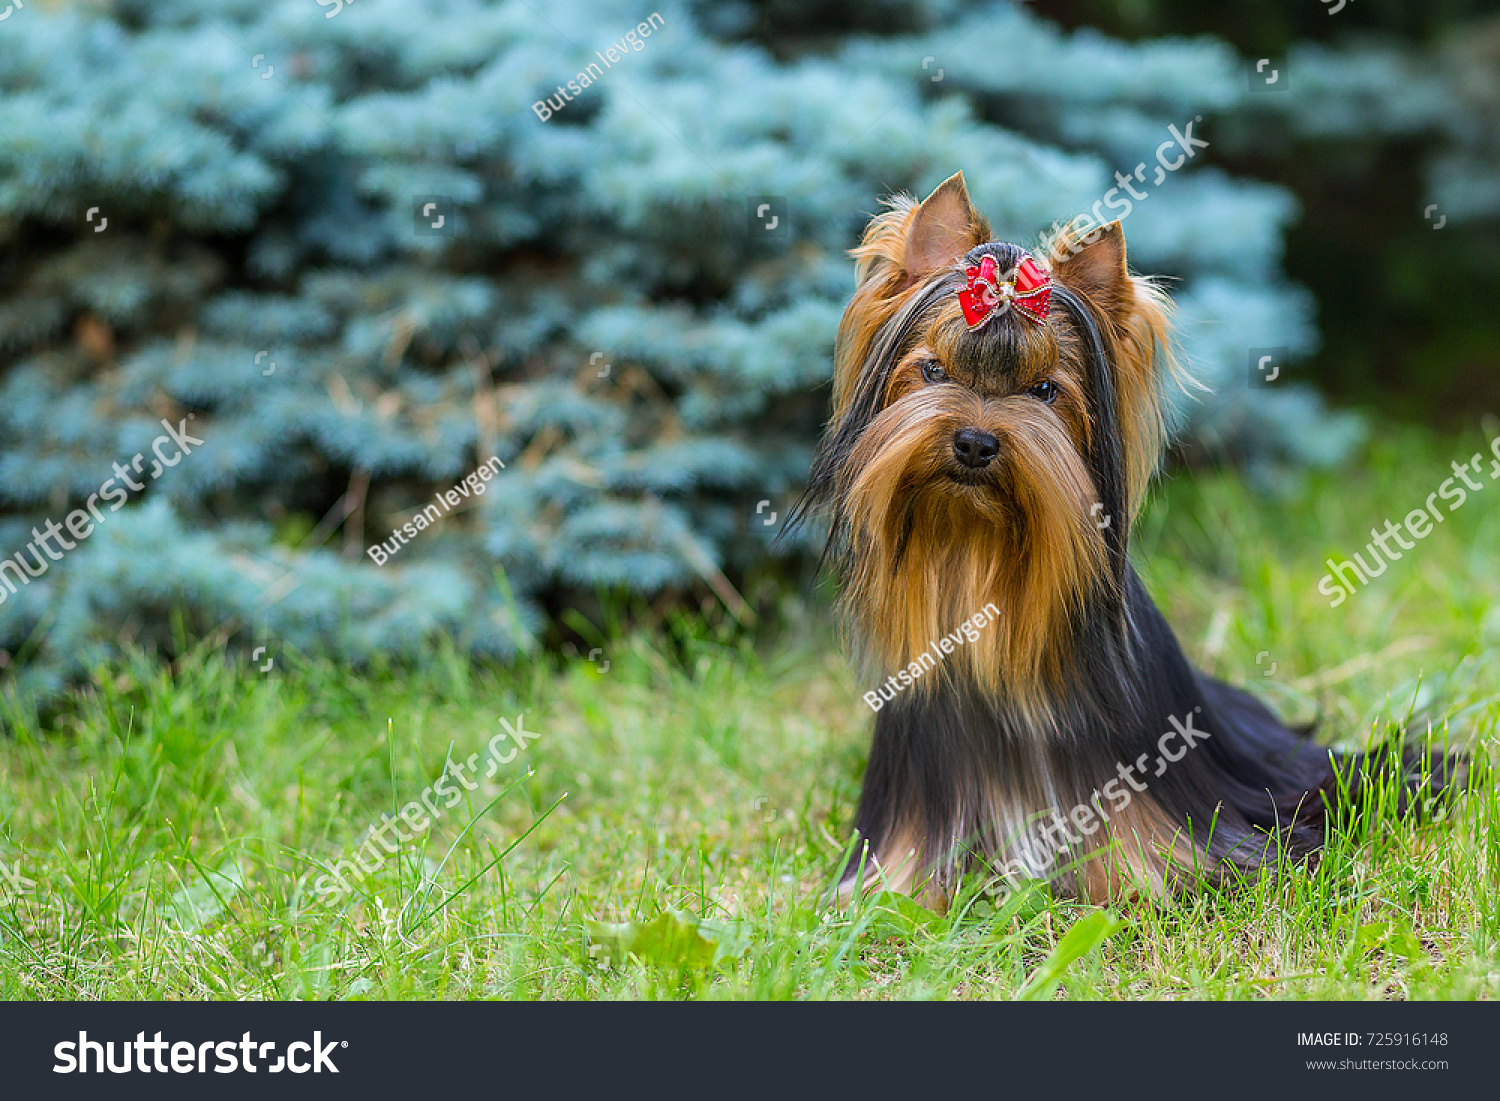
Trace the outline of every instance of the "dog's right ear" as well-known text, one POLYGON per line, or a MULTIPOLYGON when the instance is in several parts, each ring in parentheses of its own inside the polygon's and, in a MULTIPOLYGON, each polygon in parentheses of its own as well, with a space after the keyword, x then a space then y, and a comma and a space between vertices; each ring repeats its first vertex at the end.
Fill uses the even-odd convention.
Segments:
POLYGON ((988 226, 970 202, 961 170, 943 182, 918 206, 907 230, 902 268, 911 280, 919 280, 937 270, 951 266, 971 249, 988 239, 988 226))
POLYGON ((835 410, 841 412, 851 396, 877 332, 911 298, 910 292, 931 274, 952 266, 973 247, 989 239, 989 225, 971 206, 961 171, 943 182, 921 204, 904 195, 891 200, 891 209, 870 221, 860 245, 855 249, 857 289, 841 320, 835 355, 835 410))
POLYGON ((989 239, 989 226, 971 205, 961 170, 943 182, 920 204, 905 195, 891 200, 891 210, 874 218, 867 227, 860 246, 852 251, 857 261, 857 279, 862 289, 872 278, 880 280, 879 297, 888 297, 901 293, 934 272, 951 265, 971 249, 989 239))

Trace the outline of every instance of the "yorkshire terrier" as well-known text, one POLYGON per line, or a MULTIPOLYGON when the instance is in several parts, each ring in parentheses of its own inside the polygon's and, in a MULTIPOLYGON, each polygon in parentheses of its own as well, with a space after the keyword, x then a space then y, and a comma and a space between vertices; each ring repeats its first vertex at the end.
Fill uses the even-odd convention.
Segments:
MULTIPOLYGON (((1096 902, 1124 894, 1176 892, 1192 879, 1245 873, 1320 849, 1339 806, 1387 757, 1335 754, 1288 728, 1249 694, 1195 671, 1128 560, 1128 534, 1165 444, 1161 390, 1174 375, 1169 299, 1154 281, 1128 273, 1121 224, 1064 227, 1034 253, 991 238, 958 173, 920 203, 901 196, 871 222, 854 254, 858 287, 842 318, 835 350, 834 409, 791 523, 820 508, 829 514, 826 554, 843 576, 842 605, 864 656, 887 680, 865 698, 877 713, 843 893, 874 884, 945 906, 965 872, 1001 872, 1007 881, 1048 879, 1061 894, 1096 902)), ((1403 781, 1414 794, 1455 763, 1440 756, 1403 758, 1403 781)))

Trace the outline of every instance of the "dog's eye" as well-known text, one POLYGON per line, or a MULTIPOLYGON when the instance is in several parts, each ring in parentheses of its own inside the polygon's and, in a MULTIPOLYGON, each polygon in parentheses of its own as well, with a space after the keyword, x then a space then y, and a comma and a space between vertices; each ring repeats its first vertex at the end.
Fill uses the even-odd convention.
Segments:
POLYGON ((930 383, 940 383, 948 380, 948 376, 940 363, 935 360, 926 360, 921 367, 923 378, 930 383))
POLYGON ((1047 404, 1054 403, 1059 393, 1059 388, 1052 381, 1044 381, 1034 386, 1028 391, 1029 395, 1047 404))

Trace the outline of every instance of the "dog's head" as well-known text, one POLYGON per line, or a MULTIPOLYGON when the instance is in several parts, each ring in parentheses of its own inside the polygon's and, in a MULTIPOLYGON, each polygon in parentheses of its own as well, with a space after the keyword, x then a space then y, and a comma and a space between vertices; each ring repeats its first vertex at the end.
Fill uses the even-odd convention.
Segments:
POLYGON ((872 221, 856 251, 858 288, 841 321, 836 358, 835 407, 809 480, 808 502, 832 505, 831 551, 844 567, 847 600, 861 633, 887 669, 902 667, 929 642, 993 601, 1003 619, 991 647, 966 648, 965 666, 987 685, 1028 683, 1045 674, 1048 647, 1091 601, 1117 594, 1124 578, 1126 533, 1157 462, 1163 433, 1158 374, 1168 355, 1168 302, 1150 282, 1127 273, 1121 224, 1060 230, 1034 252, 990 239, 987 222, 971 207, 961 173, 944 182, 921 204, 902 198, 872 221))

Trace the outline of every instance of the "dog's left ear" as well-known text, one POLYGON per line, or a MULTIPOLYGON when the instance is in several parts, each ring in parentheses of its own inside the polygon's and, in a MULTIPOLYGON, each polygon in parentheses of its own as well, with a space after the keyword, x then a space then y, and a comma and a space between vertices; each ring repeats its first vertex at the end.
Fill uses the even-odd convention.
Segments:
POLYGON ((1045 248, 1054 279, 1090 304, 1104 322, 1109 362, 1107 374, 1114 391, 1114 415, 1118 420, 1125 470, 1123 495, 1132 516, 1144 498, 1165 438, 1159 381, 1176 373, 1171 334, 1171 303, 1154 281, 1128 274, 1122 225, 1117 221, 1090 229, 1068 226, 1045 248))
POLYGON ((1114 324, 1124 325, 1135 302, 1134 286, 1127 272, 1125 243, 1121 223, 1116 221, 1093 229, 1086 234, 1064 233, 1049 248, 1053 277, 1083 296, 1114 324))

